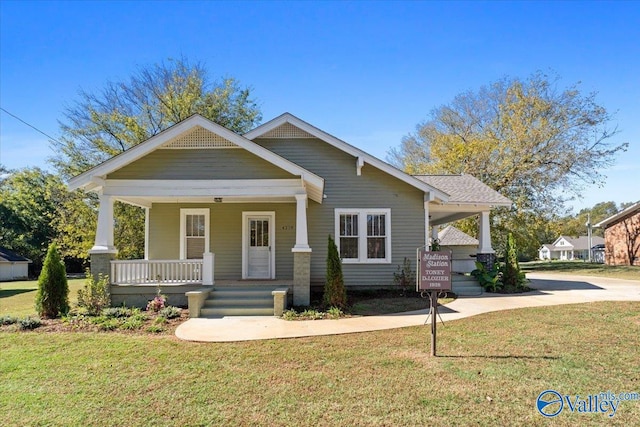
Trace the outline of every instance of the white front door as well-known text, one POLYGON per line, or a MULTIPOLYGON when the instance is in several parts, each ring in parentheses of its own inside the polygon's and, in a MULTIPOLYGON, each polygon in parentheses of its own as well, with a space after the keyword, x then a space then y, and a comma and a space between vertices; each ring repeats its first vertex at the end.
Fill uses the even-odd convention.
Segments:
POLYGON ((275 269, 274 262, 275 258, 274 233, 275 224, 274 213, 270 212, 259 212, 254 213, 246 212, 242 214, 244 218, 243 237, 243 245, 244 249, 243 254, 243 278, 248 279, 275 279, 275 269))

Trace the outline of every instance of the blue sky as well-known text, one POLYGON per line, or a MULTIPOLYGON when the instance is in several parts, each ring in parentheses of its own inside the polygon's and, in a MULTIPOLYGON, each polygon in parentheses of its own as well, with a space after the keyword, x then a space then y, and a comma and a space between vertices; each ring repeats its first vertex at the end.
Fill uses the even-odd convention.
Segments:
MULTIPOLYGON (((436 107, 451 101, 455 95, 507 76, 526 77, 537 70, 557 72, 563 87, 579 82, 584 93, 598 91, 597 101, 615 114, 614 123, 621 132, 611 141, 630 144, 629 151, 619 156, 614 167, 604 172, 608 177, 603 187, 591 186, 572 205, 578 209, 603 201, 627 202, 640 200, 640 2, 249 2, 147 1, 73 2, 1 0, 0 5, 0 106, 56 138, 64 107, 77 99, 78 90, 99 91, 107 81, 126 80, 139 67, 179 56, 205 63, 212 77, 231 76, 252 87, 266 121, 286 111, 382 159, 436 107)), ((0 111, 0 163, 10 168, 46 166, 46 158, 52 155, 47 138, 0 111)))

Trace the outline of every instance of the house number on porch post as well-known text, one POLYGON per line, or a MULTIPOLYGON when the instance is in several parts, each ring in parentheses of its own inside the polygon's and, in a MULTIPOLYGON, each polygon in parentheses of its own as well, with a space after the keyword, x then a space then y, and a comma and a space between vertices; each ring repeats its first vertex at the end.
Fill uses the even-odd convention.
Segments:
POLYGON ((436 357, 436 327, 438 314, 437 307, 438 294, 442 291, 451 291, 451 251, 429 251, 424 247, 417 249, 418 274, 416 287, 418 292, 428 292, 430 300, 431 336, 431 355, 436 357))

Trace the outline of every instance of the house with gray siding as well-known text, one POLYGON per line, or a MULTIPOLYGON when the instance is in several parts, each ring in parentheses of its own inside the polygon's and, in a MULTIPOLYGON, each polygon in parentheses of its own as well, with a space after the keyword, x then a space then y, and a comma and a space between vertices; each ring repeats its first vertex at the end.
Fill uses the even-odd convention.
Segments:
POLYGON ((390 286, 397 267, 436 237, 440 225, 477 214, 479 221, 477 256, 492 256, 488 213, 494 206, 509 206, 511 202, 470 175, 436 176, 411 176, 286 112, 242 136, 237 134, 198 115, 189 118, 70 180, 69 187, 97 193, 100 203, 95 244, 90 252, 92 273, 109 275, 114 303, 141 304, 154 295, 157 286, 169 296, 171 304, 189 303, 190 315, 255 314, 279 313, 285 304, 309 305, 311 288, 324 285, 328 235, 332 236, 339 247, 346 287, 390 286), (113 207, 115 201, 136 205, 145 210, 145 260, 118 260, 113 238, 113 207), (246 302, 258 293, 257 301, 246 302))

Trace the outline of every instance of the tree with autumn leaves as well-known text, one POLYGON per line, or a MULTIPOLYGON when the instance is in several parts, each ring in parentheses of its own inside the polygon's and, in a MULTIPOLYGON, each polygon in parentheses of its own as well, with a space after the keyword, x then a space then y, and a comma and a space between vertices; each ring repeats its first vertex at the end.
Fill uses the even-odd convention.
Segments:
MULTIPOLYGON (((570 195, 579 195, 584 186, 598 184, 604 179, 603 172, 614 163, 616 154, 626 149, 627 144, 614 144, 611 139, 618 131, 610 125, 613 116, 596 101, 596 93, 582 94, 578 84, 562 89, 557 79, 538 72, 525 79, 517 78, 504 78, 479 89, 460 94, 449 103, 433 110, 426 121, 418 125, 417 130, 403 139, 401 145, 390 152, 389 161, 411 174, 471 174, 513 201, 513 207, 495 209, 492 213, 492 236, 503 239, 497 242, 500 249, 504 248, 507 233, 512 232, 516 243, 525 253, 534 254, 541 243, 556 235, 553 225, 554 214, 564 213, 564 204, 570 195)), ((478 231, 474 219, 456 226, 474 234, 478 231)))

